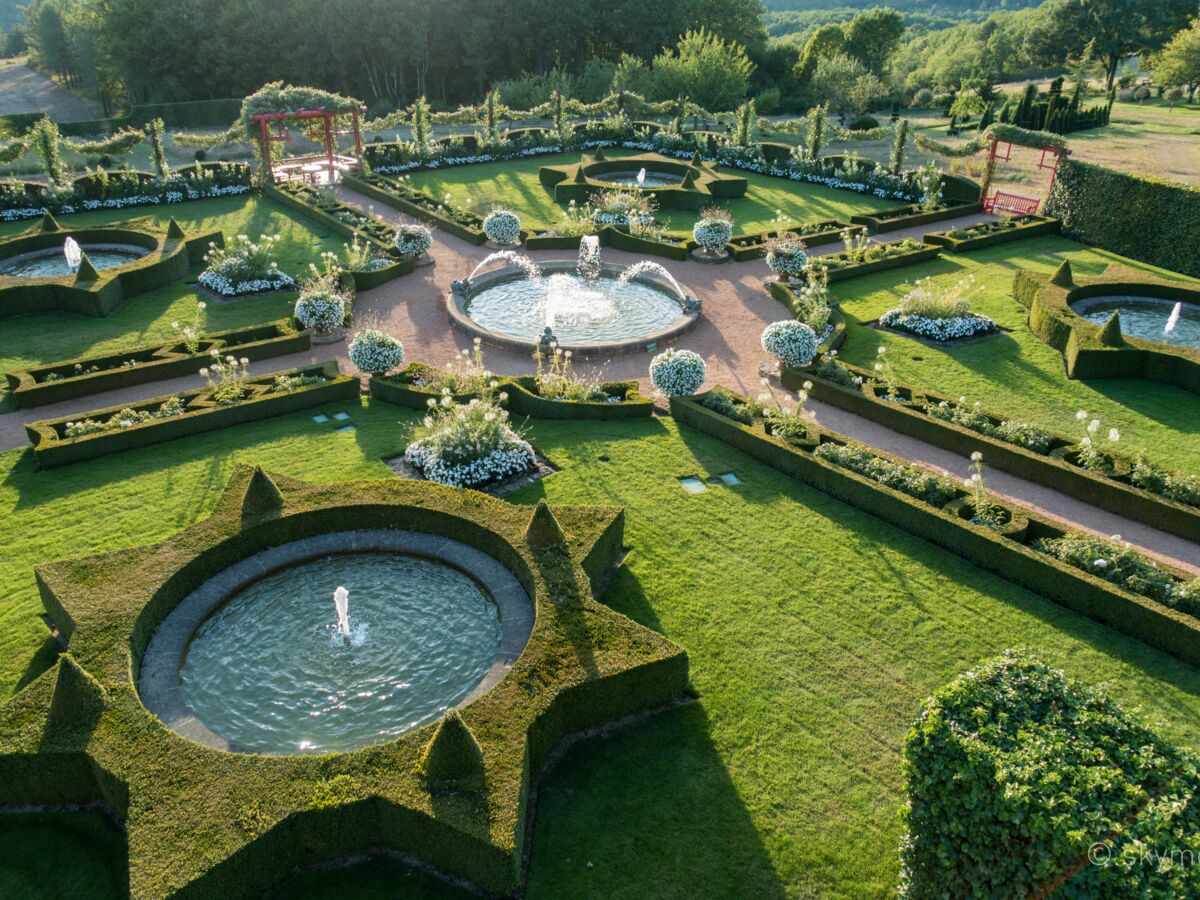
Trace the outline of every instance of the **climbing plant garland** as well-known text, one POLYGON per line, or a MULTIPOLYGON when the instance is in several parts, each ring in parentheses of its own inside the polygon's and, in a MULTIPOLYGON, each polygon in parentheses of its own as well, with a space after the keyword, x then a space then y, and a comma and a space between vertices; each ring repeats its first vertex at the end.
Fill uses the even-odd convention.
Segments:
POLYGON ((155 118, 146 125, 145 134, 150 143, 153 167, 157 175, 164 178, 169 174, 170 169, 164 146, 164 135, 165 127, 162 118, 155 118))
POLYGON ((901 118, 896 124, 889 164, 889 168, 893 175, 898 175, 902 171, 905 149, 909 135, 909 120, 901 118))
POLYGON ((18 138, 0 146, 0 163, 9 163, 18 159, 26 153, 29 148, 30 144, 28 140, 24 138, 18 138))
POLYGON ((35 123, 26 136, 41 158, 44 170, 51 185, 56 186, 63 184, 66 179, 67 171, 60 152, 61 135, 56 124, 46 116, 35 123))
POLYGON ((133 147, 146 139, 147 135, 146 131, 135 129, 123 129, 123 130, 100 140, 88 141, 76 141, 68 139, 59 138, 61 145, 83 156, 106 155, 122 155, 131 151, 133 147))
POLYGON ((976 154, 987 148, 993 139, 1036 149, 1053 149, 1061 152, 1067 149, 1066 139, 1059 135, 1047 132, 1031 130, 1004 123, 995 123, 972 140, 959 147, 955 147, 941 143, 922 133, 916 133, 916 142, 924 151, 951 158, 965 158, 976 154))
POLYGON ((200 133, 176 132, 171 135, 171 142, 178 146, 194 147, 200 149, 209 149, 245 140, 245 134, 241 121, 233 123, 230 127, 219 133, 200 133))

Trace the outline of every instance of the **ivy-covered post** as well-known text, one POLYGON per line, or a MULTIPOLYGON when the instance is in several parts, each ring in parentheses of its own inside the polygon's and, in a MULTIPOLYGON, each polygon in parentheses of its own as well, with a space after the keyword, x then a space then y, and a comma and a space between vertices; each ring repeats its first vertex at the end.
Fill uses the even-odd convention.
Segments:
POLYGON ((988 154, 984 164, 981 180, 981 191, 980 200, 986 205, 991 182, 992 182, 994 175, 996 163, 997 139, 991 135, 988 154))
POLYGON ((164 141, 165 124, 162 118, 155 118, 145 125, 145 133, 150 143, 153 164, 156 174, 161 178, 166 178, 169 174, 169 165, 165 150, 164 141))
POLYGON ((485 122, 486 132, 489 144, 493 146, 498 143, 498 126, 497 117, 498 91, 494 88, 486 95, 485 106, 485 122))
POLYGON ((747 147, 751 145, 756 115, 754 99, 748 99, 738 110, 738 123, 735 141, 738 147, 747 147))
POLYGON ((553 101, 553 126, 558 141, 561 147, 565 146, 566 140, 565 103, 561 90, 556 89, 554 93, 553 101))
POLYGON ((895 126, 890 159, 890 170, 893 175, 899 176, 902 170, 906 146, 909 135, 909 119, 902 118, 897 121, 895 126))
POLYGON ((34 148, 41 158, 44 170, 51 187, 61 186, 66 180, 67 169, 61 155, 61 135, 57 126, 48 116, 42 116, 28 133, 34 148))
POLYGON ((412 130, 414 141, 422 152, 427 149, 429 141, 428 104, 423 94, 414 102, 413 111, 412 130))
POLYGON ((812 108, 809 112, 809 132, 807 138, 807 156, 814 161, 819 159, 823 141, 827 111, 825 105, 820 105, 812 108))

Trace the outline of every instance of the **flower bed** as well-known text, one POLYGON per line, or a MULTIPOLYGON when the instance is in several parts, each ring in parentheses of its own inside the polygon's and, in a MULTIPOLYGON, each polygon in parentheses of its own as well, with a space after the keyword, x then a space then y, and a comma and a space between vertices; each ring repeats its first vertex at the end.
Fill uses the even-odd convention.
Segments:
POLYGON ((928 210, 918 204, 910 205, 868 214, 859 214, 851 216, 851 222, 865 226, 877 233, 883 233, 932 223, 983 212, 982 202, 949 202, 936 209, 928 210))
POLYGON ((981 314, 969 313, 946 317, 934 317, 906 314, 899 307, 882 313, 879 319, 879 324, 888 328, 907 333, 938 343, 946 343, 992 333, 997 330, 996 323, 991 318, 981 314))
POLYGON ((879 272, 936 259, 940 252, 940 248, 907 239, 894 242, 871 246, 866 255, 861 257, 845 253, 820 257, 821 261, 828 267, 828 282, 836 282, 846 280, 861 275, 879 272))
POLYGON ((375 173, 371 175, 345 175, 342 183, 349 188, 476 245, 482 245, 488 239, 483 230, 483 219, 475 214, 444 203, 400 180, 375 173))
POLYGON ((51 248, 61 248, 66 238, 71 237, 81 244, 102 243, 134 244, 150 251, 139 259, 115 268, 100 270, 94 280, 80 279, 77 275, 43 278, 17 278, 0 275, 0 317, 61 311, 96 317, 107 316, 126 299, 186 278, 193 265, 200 263, 208 247, 223 244, 221 231, 185 235, 173 221, 166 232, 148 230, 135 223, 127 223, 118 228, 63 229, 51 220, 26 232, 0 240, 0 258, 51 248))
POLYGON ((193 375, 203 366, 211 350, 232 351, 253 361, 305 351, 310 348, 310 335, 297 331, 286 319, 274 323, 200 335, 194 353, 179 341, 140 347, 116 353, 84 357, 52 363, 7 375, 9 387, 19 408, 29 408, 145 383, 193 375))
MULTIPOLYGON (((999 528, 971 523, 965 490, 941 507, 915 499, 876 480, 821 458, 815 449, 823 443, 846 444, 845 438, 818 429, 819 444, 793 444, 769 435, 763 426, 747 425, 705 407, 701 398, 674 397, 671 401, 672 415, 680 422, 712 435, 777 469, 902 529, 906 533, 921 537, 1019 585, 1196 666, 1200 661, 1200 619, 1157 601, 1121 588, 1033 547, 1041 539, 1062 537, 1061 529, 1023 511, 1003 510, 1005 523, 999 528)), ((901 462, 865 448, 868 455, 903 466, 901 462)), ((1190 581, 1185 575, 1171 573, 1179 581, 1190 581)))
POLYGON ((205 257, 206 269, 199 275, 198 284, 221 297, 236 297, 297 288, 295 280, 281 270, 272 259, 274 245, 279 239, 273 235, 264 235, 255 242, 245 235, 238 235, 229 246, 211 244, 205 257))
POLYGON ((861 233, 864 229, 860 226, 853 226, 838 220, 826 220, 821 222, 794 224, 763 232, 732 238, 728 248, 736 261, 749 261, 764 257, 771 241, 787 234, 796 234, 808 248, 838 242, 846 229, 861 233))
POLYGON ((666 173, 682 179, 676 184, 646 188, 628 187, 621 190, 651 193, 660 206, 678 209, 698 210, 716 200, 744 197, 748 184, 745 178, 721 173, 695 159, 685 163, 657 153, 647 153, 609 160, 586 155, 580 163, 542 167, 538 179, 546 189, 552 191, 557 202, 564 203, 571 201, 582 204, 599 191, 612 186, 603 178, 613 173, 635 171, 644 168, 649 173, 666 173))
POLYGON ((359 389, 357 378, 339 374, 336 362, 245 379, 246 398, 232 403, 221 403, 214 400, 212 386, 181 393, 177 396, 153 398, 127 407, 113 407, 56 419, 33 422, 25 426, 39 468, 51 468, 291 412, 327 403, 357 399, 359 389), (68 430, 77 431, 79 423, 85 420, 105 424, 126 411, 136 414, 126 419, 131 424, 68 437, 68 430), (322 381, 286 390, 274 390, 278 378, 318 378, 322 381), (155 416, 166 404, 179 404, 180 413, 168 416, 155 416))
POLYGON ((279 185, 266 187, 266 195, 284 205, 323 225, 338 234, 352 240, 365 240, 382 252, 391 254, 397 230, 385 222, 370 217, 357 208, 338 200, 333 193, 302 182, 289 181, 279 185))
MULTIPOLYGON (((846 386, 821 377, 816 370, 785 370, 782 377, 785 386, 793 387, 811 379, 813 396, 823 402, 878 422, 888 428, 964 456, 982 451, 989 466, 1058 491, 1108 511, 1200 543, 1200 504, 1189 504, 1139 486, 1131 478, 1138 463, 1124 459, 1118 468, 1126 474, 1115 476, 1082 467, 1073 453, 1063 452, 1075 446, 1077 440, 1011 421, 996 413, 980 410, 904 385, 895 385, 897 393, 909 396, 911 402, 899 403, 879 398, 872 372, 851 366, 841 366, 860 382, 846 386)), ((1178 483, 1182 475, 1152 471, 1144 465, 1139 481, 1166 491, 1169 478, 1178 483)))
POLYGON ((1022 215, 1009 218, 1003 218, 949 231, 935 232, 925 235, 924 242, 942 247, 954 253, 968 252, 1034 236, 1057 233, 1059 226, 1058 220, 1042 216, 1022 215))

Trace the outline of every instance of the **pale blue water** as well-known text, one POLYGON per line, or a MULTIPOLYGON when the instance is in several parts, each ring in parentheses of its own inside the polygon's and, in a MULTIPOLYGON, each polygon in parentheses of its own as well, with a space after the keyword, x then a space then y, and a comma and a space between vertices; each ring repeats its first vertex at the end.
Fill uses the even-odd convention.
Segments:
POLYGON ((500 642, 498 609, 488 594, 469 576, 445 564, 416 556, 379 552, 336 555, 312 561, 270 575, 237 593, 199 628, 190 645, 180 674, 182 697, 203 724, 242 750, 266 753, 335 752, 377 743, 438 718, 444 710, 466 698, 489 670, 500 642), (349 590, 350 646, 335 629, 336 615, 331 594, 340 585, 349 590))
POLYGON ((681 184, 684 176, 669 173, 647 170, 643 182, 639 185, 637 177, 639 173, 638 170, 615 172, 596 176, 596 180, 609 184, 631 187, 654 188, 675 186, 681 184))
MULTIPOLYGON (((57 277, 72 274, 73 270, 67 265, 65 257, 61 249, 53 249, 40 253, 35 256, 25 256, 18 260, 8 264, 0 263, 0 274, 8 276, 33 278, 46 277, 57 277)), ((97 271, 112 268, 130 263, 146 255, 144 250, 133 248, 126 250, 111 248, 90 247, 86 244, 81 247, 97 271)))
POLYGON ((1164 330, 1168 318, 1174 305, 1172 301, 1164 300, 1154 307, 1129 305, 1138 301, 1145 302, 1145 298, 1112 297, 1111 301, 1089 309, 1081 315, 1089 321, 1102 325, 1108 320, 1115 309, 1120 309, 1121 330, 1124 335, 1180 346, 1200 348, 1200 315, 1196 315, 1194 306, 1190 311, 1186 304, 1173 330, 1168 335, 1164 330))

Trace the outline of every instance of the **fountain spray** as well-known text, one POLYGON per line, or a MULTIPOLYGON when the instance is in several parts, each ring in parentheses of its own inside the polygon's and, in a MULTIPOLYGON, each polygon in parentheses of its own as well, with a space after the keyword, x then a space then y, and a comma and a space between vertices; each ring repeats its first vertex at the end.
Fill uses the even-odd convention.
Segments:
POLYGON ((348 614, 348 603, 349 597, 348 590, 343 586, 339 586, 334 592, 333 596, 337 620, 336 627, 338 632, 343 635, 346 645, 350 644, 351 629, 348 614))

